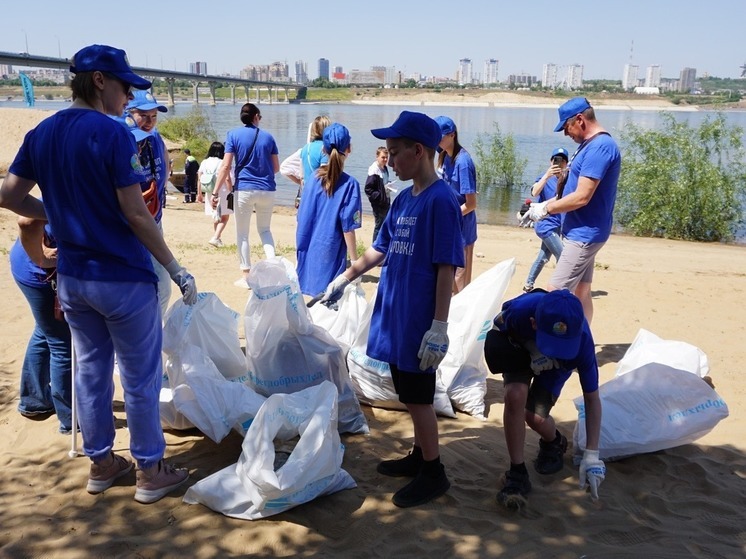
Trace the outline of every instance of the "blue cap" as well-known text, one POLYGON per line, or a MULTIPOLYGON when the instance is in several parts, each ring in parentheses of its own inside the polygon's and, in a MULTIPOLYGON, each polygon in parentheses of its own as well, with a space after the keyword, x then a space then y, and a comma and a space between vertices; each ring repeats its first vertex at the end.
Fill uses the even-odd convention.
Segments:
POLYGON ((442 138, 440 127, 437 122, 425 114, 421 113, 406 111, 402 111, 398 118, 390 127, 371 130, 372 135, 378 139, 401 138, 407 138, 432 149, 436 149, 442 138))
POLYGON ((118 122, 131 132, 134 137, 136 142, 139 142, 148 137, 152 136, 152 132, 147 132, 139 128, 131 115, 124 113, 126 114, 122 116, 108 115, 113 119, 118 122))
POLYGON ((158 103, 154 97, 148 90, 135 89, 132 91, 133 99, 127 104, 127 110, 136 109, 146 111, 156 109, 160 112, 166 112, 168 111, 167 107, 158 103))
POLYGON ((453 120, 446 116, 439 116, 434 119, 439 126, 442 134, 444 136, 451 133, 456 132, 457 128, 453 120))
POLYGON ((332 149, 336 149, 339 152, 345 155, 351 143, 351 137, 347 128, 341 124, 337 123, 332 123, 323 130, 323 147, 326 154, 331 154, 332 149))
POLYGON ((558 132, 562 131, 567 120, 581 113, 592 106, 585 97, 576 97, 569 100, 559 107, 558 111, 559 115, 559 122, 554 129, 554 132, 558 132))
POLYGON ((565 148, 559 147, 554 149, 552 153, 551 158, 553 158, 558 155, 559 155, 564 157, 566 161, 569 161, 569 153, 565 148))
POLYGON ((583 325, 585 320, 582 305, 579 299, 567 290, 556 290, 548 293, 543 296, 537 306, 535 319, 537 328, 536 335, 536 342, 538 350, 548 357, 560 359, 571 359, 576 357, 579 352, 583 325))
POLYGON ((131 86, 141 89, 149 89, 153 83, 135 74, 130 67, 125 51, 106 45, 91 45, 80 50, 73 56, 69 69, 73 73, 79 73, 97 71, 109 73, 131 86))

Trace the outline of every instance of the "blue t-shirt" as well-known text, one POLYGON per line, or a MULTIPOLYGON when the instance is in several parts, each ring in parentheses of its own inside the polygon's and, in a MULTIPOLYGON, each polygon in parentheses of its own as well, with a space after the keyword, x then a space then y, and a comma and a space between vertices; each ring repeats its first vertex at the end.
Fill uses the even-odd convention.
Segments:
MULTIPOLYGON (((534 382, 545 388, 557 398, 573 370, 577 369, 582 390, 586 393, 595 392, 598 388, 599 377, 594 342, 587 321, 584 320, 580 347, 578 355, 574 359, 558 360, 559 368, 543 372, 534 378, 534 382)), ((545 296, 545 292, 538 291, 524 294, 511 300, 505 302, 502 307, 500 318, 495 320, 495 326, 501 331, 506 333, 518 342, 530 340, 536 342, 536 332, 533 327, 530 319, 536 315, 536 309, 541 298, 545 296)))
POLYGON ((296 238, 297 254, 297 270, 301 291, 305 294, 314 296, 324 291, 329 283, 337 276, 345 271, 346 263, 346 245, 343 234, 361 227, 361 215, 362 211, 360 186, 357 180, 343 171, 331 197, 326 194, 319 178, 314 176, 311 180, 306 182, 301 203, 298 209, 296 238))
MULTIPOLYGON (((465 194, 476 194, 477 190, 476 185, 476 168, 470 155, 463 147, 457 155, 455 161, 452 161, 450 156, 446 154, 441 171, 443 180, 452 187, 456 193, 459 205, 465 204, 466 199, 465 194)), ((463 217, 462 233, 464 245, 467 246, 475 243, 477 239, 477 224, 476 209, 463 217)))
POLYGON ((140 151, 140 161, 144 170, 148 175, 147 180, 141 182, 141 188, 143 192, 148 189, 151 178, 153 174, 150 162, 150 151, 147 146, 149 143, 154 159, 155 177, 157 185, 158 194, 158 198, 160 205, 158 212, 155 217, 155 221, 159 223, 162 219, 163 205, 166 195, 166 185, 168 181, 168 177, 166 171, 166 148, 163 140, 158 131, 154 129, 151 136, 142 140, 137 144, 140 151))
POLYGON ((303 178, 304 184, 309 184, 321 165, 327 164, 328 160, 328 156, 323 151, 323 140, 316 140, 307 144, 302 148, 300 157, 303 169, 303 178))
MULTIPOLYGON (((534 224, 535 232, 539 238, 545 238, 553 232, 559 233, 563 214, 552 214, 534 224)), ((547 181, 544 187, 538 196, 538 202, 543 202, 554 197, 556 194, 558 178, 552 175, 547 181)), ((538 182, 544 175, 540 175, 534 182, 538 182)))
POLYGON ((37 183, 43 195, 43 203, 58 245, 58 272, 84 280, 102 281, 157 282, 148 251, 136 237, 119 206, 116 189, 141 183, 146 175, 140 164, 134 137, 118 123, 106 115, 93 110, 70 108, 59 112, 46 119, 27 134, 9 172, 37 183))
MULTIPOLYGON (((17 238, 10 252, 9 256, 11 272, 14 278, 18 283, 35 288, 42 288, 49 287, 49 283, 46 279, 54 269, 44 269, 34 263, 24 249, 19 237, 17 238)), ((51 247, 56 246, 48 222, 45 226, 45 233, 50 242, 51 247)))
POLYGON ((607 134, 601 134, 590 142, 580 146, 570 161, 570 172, 565 189, 565 196, 576 191, 580 176, 592 179, 601 179, 591 199, 586 206, 566 213, 563 221, 562 230, 563 235, 573 241, 592 243, 605 242, 610 235, 613 219, 613 214, 621 165, 621 155, 617 145, 613 138, 607 134))
POLYGON ((265 191, 276 191, 275 174, 272 155, 278 155, 278 149, 274 139, 271 134, 252 125, 233 129, 228 132, 225 148, 225 152, 234 154, 236 182, 235 190, 242 191, 258 190, 265 191))
POLYGON ((422 338, 430 328, 434 315, 438 264, 464 267, 464 247, 461 234, 462 216, 454 190, 441 180, 437 181, 414 197, 411 187, 402 190, 394 200, 373 247, 385 255, 372 317, 367 349, 367 354, 372 358, 395 365, 403 371, 420 372, 418 353, 422 338))

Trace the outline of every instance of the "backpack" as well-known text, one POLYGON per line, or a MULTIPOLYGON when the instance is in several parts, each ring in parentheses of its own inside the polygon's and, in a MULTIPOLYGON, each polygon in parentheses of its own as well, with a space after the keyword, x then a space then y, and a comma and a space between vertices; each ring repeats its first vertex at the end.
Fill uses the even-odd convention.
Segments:
POLYGON ((211 194, 215 187, 216 175, 221 163, 221 159, 218 159, 216 164, 209 168, 209 166, 205 166, 200 176, 200 180, 201 192, 211 194))

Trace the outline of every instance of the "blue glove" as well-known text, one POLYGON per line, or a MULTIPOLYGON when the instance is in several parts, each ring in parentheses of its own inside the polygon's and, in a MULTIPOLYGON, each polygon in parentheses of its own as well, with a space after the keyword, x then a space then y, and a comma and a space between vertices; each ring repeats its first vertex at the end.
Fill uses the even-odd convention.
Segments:
POLYGON ((599 451, 585 449, 579 469, 579 474, 580 488, 583 489, 588 485, 590 489, 592 500, 598 500, 598 489, 605 478, 606 469, 603 461, 599 459, 599 451))

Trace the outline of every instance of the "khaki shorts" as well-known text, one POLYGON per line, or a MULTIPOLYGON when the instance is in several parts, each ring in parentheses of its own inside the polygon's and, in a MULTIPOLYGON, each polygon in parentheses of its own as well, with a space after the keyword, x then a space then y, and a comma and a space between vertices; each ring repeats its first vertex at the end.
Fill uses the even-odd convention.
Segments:
POLYGON ((563 248, 562 253, 549 282, 552 287, 558 289, 566 289, 574 293, 579 283, 592 283, 596 255, 605 243, 584 243, 563 238, 563 248))

